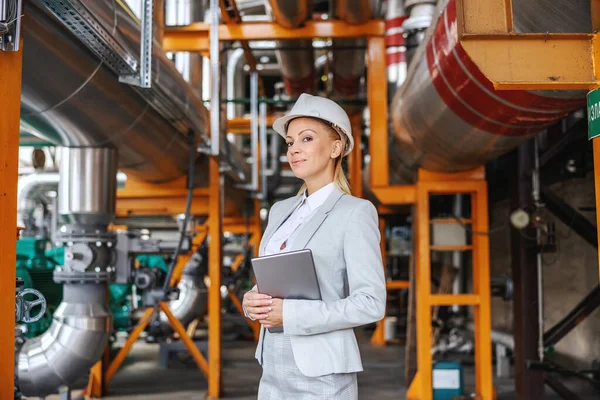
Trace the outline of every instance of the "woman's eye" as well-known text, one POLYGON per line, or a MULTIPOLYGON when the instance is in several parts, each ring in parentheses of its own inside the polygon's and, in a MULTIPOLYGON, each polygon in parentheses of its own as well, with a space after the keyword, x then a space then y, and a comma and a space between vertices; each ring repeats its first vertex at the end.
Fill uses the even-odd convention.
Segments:
POLYGON ((287 142, 286 145, 288 148, 292 146, 293 142, 287 142))
POLYGON ((307 136, 306 138, 305 136, 302 140, 305 142, 311 141, 312 139, 311 137, 307 136))

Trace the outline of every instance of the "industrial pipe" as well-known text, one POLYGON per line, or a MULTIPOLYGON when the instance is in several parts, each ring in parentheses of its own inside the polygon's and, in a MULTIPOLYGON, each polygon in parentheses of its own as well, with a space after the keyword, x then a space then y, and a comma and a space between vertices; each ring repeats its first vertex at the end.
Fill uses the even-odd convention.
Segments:
MULTIPOLYGON (((180 293, 178 299, 169 301, 169 308, 174 316, 185 326, 186 326, 205 311, 207 303, 207 291, 203 279, 206 272, 206 257, 196 251, 186 265, 183 271, 182 277, 178 285, 180 293)), ((162 330, 168 332, 172 329, 165 314, 160 312, 160 321, 162 330)))
MULTIPOLYGON (((26 2, 25 13, 29 16, 24 35, 25 40, 21 108, 21 122, 24 129, 54 144, 70 147, 96 147, 113 146, 119 148, 119 166, 122 171, 139 179, 152 182, 170 181, 181 176, 187 171, 189 146, 185 139, 191 129, 199 135, 207 135, 208 112, 156 42, 153 51, 153 87, 144 92, 119 81, 116 62, 112 63, 108 59, 101 61, 99 52, 135 54, 139 53, 140 27, 134 14, 118 2, 107 0, 83 2, 76 0, 65 1, 37 0, 26 2), (90 23, 112 34, 107 40, 110 45, 98 48, 95 54, 82 42, 90 37, 77 37, 65 27, 84 32, 90 23), (75 3, 92 21, 72 18, 66 7, 75 3), (149 93, 156 93, 155 97, 148 97, 149 93)), ((223 145, 222 159, 234 166, 230 176, 237 180, 245 176, 247 167, 235 148, 223 145)))
MULTIPOLYGON (((293 42, 294 49, 285 50, 285 49, 276 50, 276 56, 281 67, 281 73, 286 88, 286 92, 291 96, 295 97, 305 92, 312 93, 316 92, 316 81, 314 65, 314 57, 312 44, 312 40, 301 40, 293 42)), ((310 19, 313 6, 312 0, 300 0, 296 1, 282 0, 269 0, 267 6, 268 12, 277 23, 286 28, 292 29, 300 26, 306 21, 310 19)), ((276 41, 276 48, 284 48, 291 45, 289 42, 281 41, 276 41)))
MULTIPOLYGON (((332 45, 332 63, 331 67, 333 74, 333 83, 334 95, 342 97, 353 98, 358 96, 360 88, 360 82, 365 70, 365 54, 366 42, 365 38, 353 39, 334 39, 332 45)), ((380 0, 337 0, 333 12, 333 18, 340 19, 350 24, 362 24, 378 16, 381 5, 380 0)), ((350 111, 355 112, 359 110, 353 107, 350 111)))
POLYGON ((63 299, 54 314, 51 326, 44 334, 25 343, 18 356, 18 365, 17 372, 20 390, 24 396, 45 396, 57 392, 60 386, 71 386, 84 372, 89 370, 100 358, 107 344, 112 326, 112 317, 106 305, 107 284, 65 284, 63 294, 63 299))
POLYGON ((402 25, 407 18, 405 14, 404 4, 403 0, 388 0, 387 8, 385 17, 386 59, 388 87, 388 101, 392 99, 398 87, 402 85, 406 78, 407 68, 406 49, 405 38, 404 40, 402 25))
POLYGON ((430 170, 446 172, 456 172, 472 169, 507 152, 531 136, 585 104, 585 94, 568 92, 558 95, 552 92, 496 91, 492 84, 469 58, 458 40, 455 0, 443 1, 437 20, 427 32, 425 40, 416 53, 414 61, 410 64, 406 82, 396 93, 391 109, 391 114, 398 146, 397 158, 390 157, 392 169, 407 168, 414 173, 418 167, 430 170))

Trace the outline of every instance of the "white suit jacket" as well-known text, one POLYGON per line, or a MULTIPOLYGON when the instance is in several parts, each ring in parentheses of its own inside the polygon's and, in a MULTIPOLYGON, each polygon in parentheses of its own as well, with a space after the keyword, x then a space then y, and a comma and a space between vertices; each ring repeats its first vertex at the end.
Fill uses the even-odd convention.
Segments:
MULTIPOLYGON (((302 300, 283 300, 283 326, 285 335, 289 335, 295 360, 300 371, 306 376, 313 377, 337 373, 346 373, 362 371, 362 362, 353 328, 362 325, 378 321, 384 317, 386 301, 386 287, 380 247, 380 236, 377 211, 371 202, 344 194, 336 188, 314 215, 301 229, 288 251, 292 251, 307 248, 312 251, 321 292, 322 301, 302 300)), ((261 240, 259 254, 263 255, 267 244, 274 233, 296 208, 301 200, 301 195, 275 203, 271 208, 267 227, 261 240)), ((262 326, 255 356, 261 365, 264 330, 262 326)))

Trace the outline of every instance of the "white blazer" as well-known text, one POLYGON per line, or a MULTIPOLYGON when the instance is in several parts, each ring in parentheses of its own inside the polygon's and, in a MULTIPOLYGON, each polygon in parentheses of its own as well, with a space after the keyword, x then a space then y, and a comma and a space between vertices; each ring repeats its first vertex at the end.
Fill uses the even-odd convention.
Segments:
MULTIPOLYGON (((353 327, 375 322, 384 317, 386 302, 386 287, 380 247, 380 236, 377 211, 371 202, 344 194, 336 188, 313 217, 301 229, 288 251, 292 251, 307 248, 312 251, 321 292, 322 301, 302 300, 283 300, 283 326, 285 335, 289 335, 295 360, 300 371, 306 376, 313 377, 337 373, 348 373, 362 371, 362 363, 353 327)), ((301 200, 300 195, 276 203, 271 207, 267 226, 261 241, 259 255, 263 255, 267 244, 274 233, 296 208, 301 200)), ((262 344, 265 330, 262 326, 255 356, 262 365, 262 344)))

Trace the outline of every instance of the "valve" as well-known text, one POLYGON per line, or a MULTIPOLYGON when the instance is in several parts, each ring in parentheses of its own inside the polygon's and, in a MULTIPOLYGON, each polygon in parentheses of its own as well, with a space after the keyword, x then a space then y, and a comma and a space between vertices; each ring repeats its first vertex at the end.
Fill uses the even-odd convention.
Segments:
POLYGON ((16 302, 15 321, 29 323, 35 322, 41 319, 45 313, 47 305, 46 300, 42 294, 37 290, 31 288, 23 289, 22 286, 23 285, 22 280, 17 279, 16 302), (39 312, 33 316, 31 315, 32 311, 36 306, 40 306, 39 312), (35 296, 34 300, 25 300, 25 295, 30 295, 35 296))

